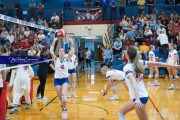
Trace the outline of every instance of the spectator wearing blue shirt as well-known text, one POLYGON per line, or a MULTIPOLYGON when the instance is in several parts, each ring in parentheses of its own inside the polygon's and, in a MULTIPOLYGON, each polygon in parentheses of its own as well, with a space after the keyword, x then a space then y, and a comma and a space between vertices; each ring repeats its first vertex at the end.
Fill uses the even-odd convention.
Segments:
POLYGON ((70 2, 67 0, 65 1, 63 6, 66 7, 72 7, 70 2))
POLYGON ((134 40, 135 34, 133 30, 134 29, 130 27, 128 33, 127 31, 126 35, 127 37, 128 35, 134 44, 134 40))
POLYGON ((4 8, 5 9, 7 9, 8 15, 9 16, 13 16, 12 12, 13 14, 13 7, 14 7, 12 2, 13 1, 9 0, 8 3, 4 8))
POLYGON ((33 1, 35 0, 31 0, 30 4, 29 2, 30 14, 30 18, 34 18, 35 20, 35 15, 36 11, 35 13, 36 3, 33 1))
POLYGON ((138 29, 141 28, 142 24, 142 23, 139 19, 138 17, 137 22, 136 24, 138 29))
POLYGON ((123 50, 122 49, 123 46, 120 38, 116 38, 116 40, 113 45, 114 51, 113 50, 114 55, 119 54, 121 54, 119 53, 123 50))
POLYGON ((104 56, 105 60, 105 64, 109 69, 111 66, 111 62, 113 53, 112 50, 108 44, 105 49, 103 49, 104 56))
POLYGON ((108 1, 106 0, 102 0, 101 2, 101 6, 103 9, 103 18, 106 18, 107 16, 108 5, 108 1))
POLYGON ((112 17, 113 17, 114 14, 114 18, 115 20, 116 18, 116 1, 115 0, 111 0, 110 2, 111 10, 110 19, 114 19, 112 17))
POLYGON ((48 48, 50 47, 54 38, 53 37, 52 35, 51 37, 49 32, 46 37, 45 35, 45 40, 47 44, 48 48))
POLYGON ((155 30, 157 30, 159 27, 160 29, 161 21, 159 20, 157 20, 157 22, 155 26, 155 30))
POLYGON ((152 32, 156 30, 155 29, 156 22, 152 16, 151 19, 149 22, 149 26, 152 32))

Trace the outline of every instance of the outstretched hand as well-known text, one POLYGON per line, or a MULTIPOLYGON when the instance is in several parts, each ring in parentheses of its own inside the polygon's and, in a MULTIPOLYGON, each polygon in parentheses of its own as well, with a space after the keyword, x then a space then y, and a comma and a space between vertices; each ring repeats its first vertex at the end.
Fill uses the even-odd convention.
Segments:
POLYGON ((55 43, 58 39, 56 36, 53 41, 55 41, 55 43))
POLYGON ((144 106, 141 102, 140 99, 138 99, 132 104, 135 105, 138 107, 136 108, 142 108, 144 106))

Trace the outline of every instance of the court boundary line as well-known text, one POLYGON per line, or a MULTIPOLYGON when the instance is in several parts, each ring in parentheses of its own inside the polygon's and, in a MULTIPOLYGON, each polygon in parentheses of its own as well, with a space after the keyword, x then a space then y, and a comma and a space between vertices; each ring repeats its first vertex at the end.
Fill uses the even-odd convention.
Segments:
POLYGON ((55 97, 43 107, 40 109, 41 112, 44 108, 45 107, 46 107, 55 100, 58 96, 55 97))
POLYGON ((151 98, 150 97, 149 95, 148 97, 149 99, 155 109, 159 115, 162 120, 164 120, 164 118, 158 109, 155 105, 151 98))

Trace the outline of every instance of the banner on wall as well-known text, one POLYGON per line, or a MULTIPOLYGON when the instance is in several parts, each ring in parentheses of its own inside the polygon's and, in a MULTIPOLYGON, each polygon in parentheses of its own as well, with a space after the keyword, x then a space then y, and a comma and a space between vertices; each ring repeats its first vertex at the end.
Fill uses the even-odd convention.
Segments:
POLYGON ((100 8, 75 8, 74 11, 74 20, 77 21, 91 21, 102 20, 102 9, 100 8))

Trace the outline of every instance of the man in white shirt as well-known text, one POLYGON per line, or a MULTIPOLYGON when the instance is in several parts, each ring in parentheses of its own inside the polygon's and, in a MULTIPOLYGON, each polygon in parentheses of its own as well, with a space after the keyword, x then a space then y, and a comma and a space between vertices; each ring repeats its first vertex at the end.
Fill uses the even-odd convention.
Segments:
POLYGON ((91 69, 91 55, 92 55, 91 51, 87 50, 89 49, 87 47, 86 50, 85 55, 86 61, 87 71, 88 69, 88 63, 91 69))
POLYGON ((37 46, 31 46, 30 50, 28 50, 28 56, 35 56, 36 54, 36 49, 35 51, 36 47, 37 46))
POLYGON ((53 15, 51 18, 52 21, 54 18, 56 22, 59 21, 59 16, 55 14, 57 13, 55 11, 53 15))
POLYGON ((42 30, 41 29, 38 35, 38 38, 41 43, 44 38, 45 40, 45 35, 44 35, 42 30))
POLYGON ((161 30, 162 32, 162 33, 166 34, 166 29, 164 28, 164 24, 163 26, 161 23, 160 28, 157 29, 157 35, 160 35, 161 30))
POLYGON ((14 36, 10 30, 9 35, 7 35, 6 40, 10 40, 8 41, 12 44, 13 43, 15 38, 14 37, 14 36))
POLYGON ((167 54, 166 49, 169 42, 168 41, 168 36, 162 31, 160 31, 160 35, 158 36, 157 40, 159 40, 163 54, 166 60, 167 57, 167 54))

